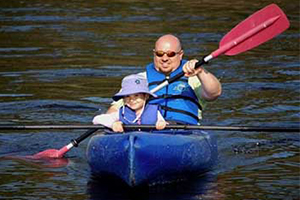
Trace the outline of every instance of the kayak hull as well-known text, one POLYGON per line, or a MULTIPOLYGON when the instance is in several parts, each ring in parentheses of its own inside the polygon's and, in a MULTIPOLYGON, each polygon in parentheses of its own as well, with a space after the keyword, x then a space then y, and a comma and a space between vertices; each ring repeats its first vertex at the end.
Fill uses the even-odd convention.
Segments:
POLYGON ((176 131, 164 131, 152 133, 144 132, 130 132, 123 134, 113 134, 97 135, 93 136, 89 142, 87 150, 87 159, 92 171, 93 176, 111 176, 116 177, 122 180, 132 187, 146 184, 148 185, 168 183, 187 179, 189 177, 202 174, 211 169, 216 162, 217 158, 217 149, 216 140, 210 136, 207 132, 199 131, 176 131))

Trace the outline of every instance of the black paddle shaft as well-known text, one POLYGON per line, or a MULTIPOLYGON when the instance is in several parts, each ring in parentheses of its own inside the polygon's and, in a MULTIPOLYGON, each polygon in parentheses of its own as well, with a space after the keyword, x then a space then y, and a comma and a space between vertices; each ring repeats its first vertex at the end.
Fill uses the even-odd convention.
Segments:
MULTIPOLYGON (((184 72, 183 71, 181 72, 168 80, 169 85, 171 83, 172 83, 180 78, 184 76, 184 72)), ((203 59, 206 57, 203 57, 201 61, 198 61, 195 65, 195 69, 196 69, 203 65, 203 64, 207 64, 208 62, 203 59)))
POLYGON ((100 128, 92 128, 94 129, 90 129, 82 135, 75 139, 72 139, 71 141, 74 146, 77 147, 79 143, 91 135, 99 129, 100 128))

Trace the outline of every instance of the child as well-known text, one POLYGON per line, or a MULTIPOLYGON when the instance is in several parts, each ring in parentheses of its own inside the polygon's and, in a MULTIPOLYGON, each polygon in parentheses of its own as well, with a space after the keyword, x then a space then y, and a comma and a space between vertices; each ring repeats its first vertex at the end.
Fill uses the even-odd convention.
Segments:
POLYGON ((125 77, 122 81, 122 88, 118 93, 113 96, 113 100, 117 101, 123 97, 124 104, 119 110, 119 111, 107 114, 103 114, 95 116, 93 120, 93 124, 101 124, 112 129, 115 132, 124 132, 122 124, 155 124, 158 130, 164 129, 167 123, 162 116, 159 110, 159 106, 157 105, 149 104, 145 103, 150 96, 156 97, 156 95, 150 92, 148 86, 147 80, 142 76, 136 74, 125 77))

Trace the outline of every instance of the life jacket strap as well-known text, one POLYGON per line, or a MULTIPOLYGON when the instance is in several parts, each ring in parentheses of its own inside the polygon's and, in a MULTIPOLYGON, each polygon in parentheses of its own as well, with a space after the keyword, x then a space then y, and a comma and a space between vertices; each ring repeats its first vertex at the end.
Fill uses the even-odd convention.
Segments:
POLYGON ((158 96, 156 98, 150 97, 150 100, 155 99, 177 99, 179 98, 191 101, 192 102, 196 105, 197 105, 198 109, 201 110, 202 110, 202 106, 200 105, 198 101, 193 98, 187 96, 179 95, 169 95, 166 94, 158 96))
POLYGON ((192 113, 184 110, 178 109, 173 108, 165 106, 161 106, 161 110, 162 109, 166 111, 176 112, 184 114, 189 116, 193 118, 198 121, 199 121, 199 120, 198 116, 196 116, 192 113))
MULTIPOLYGON (((169 79, 165 79, 161 81, 155 81, 148 83, 149 87, 155 85, 159 85, 165 81, 169 79)), ((176 81, 188 82, 188 79, 182 79, 184 78, 178 80, 176 81)))

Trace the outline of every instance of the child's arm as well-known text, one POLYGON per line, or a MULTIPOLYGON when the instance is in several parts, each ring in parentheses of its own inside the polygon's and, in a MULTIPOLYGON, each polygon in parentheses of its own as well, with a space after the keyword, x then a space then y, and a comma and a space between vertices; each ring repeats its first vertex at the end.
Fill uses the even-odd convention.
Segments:
POLYGON ((157 111, 157 116, 156 129, 161 130, 165 128, 168 123, 167 123, 161 114, 160 111, 157 111))
POLYGON ((114 132, 124 132, 123 125, 124 124, 120 121, 117 121, 112 124, 112 128, 114 132))
POLYGON ((93 124, 100 124, 112 129, 116 132, 123 132, 123 129, 122 122, 119 121, 119 112, 114 112, 107 114, 103 114, 95 116, 93 120, 93 124))
POLYGON ((117 121, 119 120, 118 112, 114 112, 109 114, 104 114, 98 115, 94 117, 92 122, 96 125, 96 124, 100 124, 110 128, 112 128, 112 124, 117 121))

